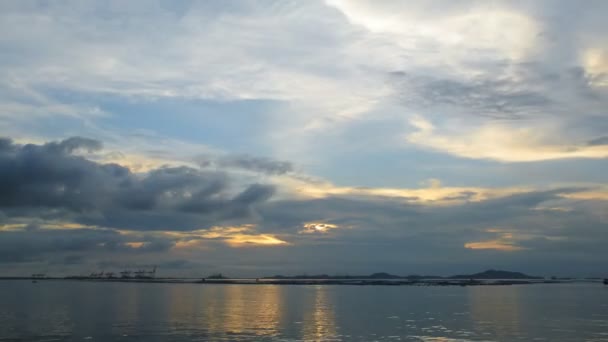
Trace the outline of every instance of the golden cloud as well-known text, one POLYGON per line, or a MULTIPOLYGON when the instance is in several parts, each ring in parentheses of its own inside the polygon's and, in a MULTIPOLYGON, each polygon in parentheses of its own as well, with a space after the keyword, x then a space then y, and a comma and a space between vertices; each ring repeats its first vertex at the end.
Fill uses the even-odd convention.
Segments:
POLYGON ((532 191, 533 189, 522 187, 498 188, 460 187, 448 187, 442 186, 439 180, 432 179, 428 183, 428 187, 422 188, 379 188, 357 187, 342 187, 336 186, 330 183, 314 184, 303 184, 299 186, 295 186, 294 190, 295 194, 305 198, 323 198, 331 196, 362 196, 389 197, 397 199, 401 199, 406 202, 427 205, 450 205, 459 204, 467 202, 475 202, 517 194, 532 191))
POLYGON ((283 240, 272 234, 261 234, 257 232, 255 225, 243 225, 241 226, 217 226, 207 230, 198 230, 190 232, 165 232, 166 235, 179 239, 174 248, 182 249, 203 248, 206 240, 219 240, 231 247, 236 247, 278 246, 291 244, 283 240))
POLYGON ((524 248, 508 243, 506 243, 498 238, 497 240, 493 240, 465 243, 464 247, 468 249, 481 250, 486 250, 488 249, 502 251, 516 251, 521 250, 524 248))
POLYGON ((515 238, 514 234, 505 230, 501 228, 489 228, 484 231, 488 233, 499 234, 498 238, 488 240, 472 242, 465 243, 464 247, 468 249, 479 250, 493 250, 510 252, 514 251, 518 251, 526 249, 516 244, 517 240, 521 239, 524 237, 515 238))
POLYGON ((142 247, 147 243, 143 242, 128 242, 124 245, 131 247, 129 248, 133 248, 137 249, 142 247))
POLYGON ((244 234, 238 234, 236 235, 229 236, 223 240, 230 246, 233 247, 266 246, 288 245, 289 243, 269 234, 260 234, 256 235, 244 234))
POLYGON ((0 225, 0 231, 17 231, 22 230, 27 227, 27 224, 24 224, 18 223, 16 224, 8 224, 0 225))

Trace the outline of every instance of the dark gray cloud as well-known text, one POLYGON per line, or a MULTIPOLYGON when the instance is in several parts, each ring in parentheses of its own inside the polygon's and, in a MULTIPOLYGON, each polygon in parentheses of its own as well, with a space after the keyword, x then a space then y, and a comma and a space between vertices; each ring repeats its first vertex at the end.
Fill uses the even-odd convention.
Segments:
POLYGON ((604 137, 599 137, 588 141, 587 145, 592 146, 608 145, 608 136, 602 136, 604 137))
POLYGON ((219 159, 217 163, 221 167, 238 168, 251 171, 264 173, 278 175, 286 174, 293 171, 293 167, 292 162, 275 160, 267 158, 255 157, 244 155, 239 156, 232 156, 219 159))
POLYGON ((389 81, 395 89, 400 103, 409 108, 439 110, 443 113, 467 114, 492 119, 506 119, 511 120, 532 118, 539 115, 552 115, 564 118, 575 118, 581 116, 605 115, 604 107, 608 102, 607 94, 591 86, 592 80, 582 67, 569 65, 548 65, 532 60, 525 62, 492 62, 487 65, 475 65, 479 70, 476 76, 458 77, 425 70, 411 72, 397 71, 390 73, 389 81))
MULTIPOLYGON (((91 254, 102 252, 120 253, 127 252, 144 252, 144 250, 133 248, 126 244, 130 239, 112 230, 86 229, 31 229, 18 231, 0 231, 0 262, 21 262, 44 261, 50 255, 67 253, 66 258, 74 253, 91 254)), ((165 241, 150 241, 151 245, 163 245, 163 249, 150 248, 157 250, 167 250, 168 246, 165 241)), ((74 258, 67 258, 66 262, 74 262, 74 258)))
MULTIPOLYGON (((488 228, 503 224, 509 225, 514 218, 535 215, 547 215, 547 213, 531 210, 542 204, 560 198, 559 195, 583 190, 579 188, 563 188, 549 191, 533 191, 481 201, 445 206, 410 204, 403 203, 401 199, 394 199, 382 197, 368 197, 352 198, 336 196, 319 199, 274 201, 260 207, 260 213, 263 218, 265 227, 270 231, 286 231, 297 232, 305 222, 318 221, 346 226, 357 226, 359 231, 375 232, 384 236, 392 234, 426 234, 435 232, 448 235, 452 232, 464 233, 462 231, 477 232, 479 228, 488 228)), ((561 215, 559 211, 552 215, 561 215)))
MULTIPOLYGON (((401 94, 401 101, 408 106, 429 107, 446 106, 466 109, 468 113, 491 118, 502 119, 518 119, 541 112, 548 106, 552 104, 552 100, 539 91, 523 83, 517 82, 512 79, 495 75, 495 77, 481 77, 464 80, 444 78, 439 76, 419 75, 402 72, 394 72, 390 77, 401 94)), ((543 78, 547 81, 551 77, 547 75, 543 78)))
MULTIPOLYGON (((293 234, 301 230, 304 223, 314 221, 336 224, 342 226, 327 233, 299 235, 296 240, 294 264, 298 258, 306 259, 306 253, 314 253, 318 259, 328 258, 326 266, 333 263, 335 267, 363 267, 368 271, 383 269, 395 264, 395 260, 401 260, 401 267, 422 271, 437 270, 444 273, 449 266, 459 268, 482 264, 488 267, 503 265, 509 267, 525 265, 521 260, 527 257, 535 266, 544 265, 549 269, 556 269, 550 266, 554 259, 562 260, 561 272, 576 272, 576 265, 591 261, 599 255, 608 255, 598 247, 607 242, 604 231, 608 228, 608 222, 580 208, 573 208, 568 211, 538 209, 558 201, 563 201, 562 194, 577 192, 583 189, 565 188, 547 191, 535 191, 482 201, 445 206, 412 205, 384 198, 353 198, 333 197, 300 201, 268 202, 261 210, 264 221, 263 225, 270 232, 284 231, 293 234), (504 242, 511 243, 524 249, 516 252, 508 252, 497 250, 473 250, 465 248, 465 244, 472 242, 491 241, 502 237, 504 233, 511 237, 504 242), (567 259, 566 255, 579 256, 577 261, 567 259), (595 254, 591 256, 588 250, 593 250, 595 254)), ((307 267, 303 261, 299 267, 307 267)))
POLYGON ((63 265, 79 265, 84 263, 86 259, 84 255, 67 255, 57 261, 55 261, 55 263, 63 265))
POLYGON ((292 163, 288 161, 275 160, 270 158, 249 156, 250 155, 230 155, 228 156, 218 157, 202 156, 198 158, 198 162, 201 167, 214 167, 234 169, 238 169, 270 175, 283 175, 294 171, 294 167, 292 163))
POLYGON ((269 199, 275 190, 271 185, 253 184, 240 191, 232 185, 226 173, 203 171, 187 167, 165 167, 153 170, 144 175, 133 174, 128 168, 115 164, 100 164, 73 153, 80 149, 92 151, 101 149, 101 142, 84 138, 71 138, 58 142, 53 142, 41 145, 17 145, 4 138, 0 144, 0 208, 7 216, 24 215, 40 217, 51 213, 67 216, 77 222, 118 228, 149 229, 184 229, 203 228, 211 222, 233 219, 245 219, 252 214, 254 205, 269 199))

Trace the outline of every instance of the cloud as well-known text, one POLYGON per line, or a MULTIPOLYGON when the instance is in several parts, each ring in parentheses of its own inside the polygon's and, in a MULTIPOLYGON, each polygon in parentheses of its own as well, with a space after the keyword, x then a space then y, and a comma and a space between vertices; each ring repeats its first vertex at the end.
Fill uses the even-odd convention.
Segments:
POLYGON ((247 171, 261 173, 271 175, 283 175, 294 171, 294 167, 292 163, 288 161, 276 160, 269 158, 249 156, 250 155, 229 155, 216 157, 208 156, 198 157, 199 161, 198 164, 202 167, 206 167, 215 166, 221 168, 227 168, 247 171))
POLYGON ((590 48, 584 52, 583 57, 583 62, 586 73, 588 75, 591 85, 598 87, 608 87, 608 49, 603 50, 595 48, 590 48))
POLYGON ((465 115, 473 115, 495 119, 519 119, 541 114, 553 105, 553 101, 545 95, 544 91, 538 90, 538 83, 517 80, 515 76, 487 75, 469 77, 441 78, 425 75, 412 75, 402 72, 395 72, 391 74, 391 79, 397 89, 398 96, 405 106, 422 108, 441 109, 449 108, 451 112, 459 109, 465 115))
POLYGON ((310 222, 308 223, 304 223, 302 227, 302 230, 299 231, 299 233, 304 234, 324 234, 329 232, 330 230, 334 229, 343 228, 339 226, 334 224, 329 223, 315 222, 310 222))
POLYGON ((254 214, 253 207, 269 199, 275 193, 272 185, 251 184, 240 190, 231 184, 227 174, 220 172, 207 172, 187 167, 164 167, 152 170, 144 174, 135 174, 125 167, 115 164, 103 164, 94 162, 74 153, 78 150, 100 150, 101 142, 83 138, 70 138, 62 141, 43 144, 16 145, 5 138, 0 144, 0 207, 7 215, 24 215, 29 211, 31 215, 40 215, 45 212, 58 212, 65 211, 65 215, 71 215, 74 220, 90 225, 124 228, 133 225, 143 229, 154 229, 154 221, 180 230, 180 216, 184 218, 182 229, 192 229, 196 225, 204 226, 208 219, 212 221, 245 218, 254 214))
POLYGON ((512 233, 504 232, 500 229, 487 229, 486 232, 491 233, 498 234, 498 237, 496 239, 480 241, 473 242, 469 242, 465 243, 464 247, 469 249, 478 250, 493 250, 510 252, 523 250, 524 248, 517 245, 517 241, 512 233))
POLYGON ((183 233, 171 234, 171 236, 179 238, 175 244, 175 248, 182 249, 198 249, 203 248, 212 241, 220 241, 229 246, 237 248, 246 247, 255 247, 286 246, 291 244, 272 234, 260 234, 257 230, 255 225, 244 225, 242 226, 218 226, 205 230, 201 230, 183 233))
POLYGON ((50 153, 66 154, 70 154, 76 151, 81 149, 90 152, 101 150, 102 146, 101 142, 92 139, 80 137, 72 137, 59 142, 53 142, 46 144, 46 148, 48 149, 50 153))
POLYGON ((358 187, 340 186, 327 182, 296 182, 286 183, 290 186, 283 191, 288 191, 292 196, 306 198, 325 198, 334 196, 338 196, 344 198, 391 199, 408 203, 426 205, 444 205, 457 204, 467 202, 476 202, 530 191, 531 189, 524 186, 495 188, 446 186, 441 184, 441 181, 437 179, 430 179, 422 182, 422 186, 418 188, 378 187, 358 187))
MULTIPOLYGON (((2 5, 2 28, 21 28, 20 40, 5 33, 2 47, 14 52, 0 67, 10 71, 6 87, 13 87, 16 79, 22 88, 32 89, 32 93, 44 95, 49 88, 87 94, 107 94, 140 98, 179 98, 217 100, 221 101, 261 99, 288 102, 300 109, 292 112, 293 119, 299 111, 298 120, 304 121, 304 125, 317 126, 323 117, 341 118, 359 114, 373 106, 374 100, 384 92, 379 78, 365 82, 349 82, 357 75, 357 63, 345 63, 336 52, 349 49, 349 42, 342 39, 350 30, 336 15, 321 3, 284 4, 280 10, 274 5, 248 2, 235 7, 225 4, 191 3, 182 11, 175 11, 174 6, 151 6, 144 12, 135 7, 117 9, 112 6, 89 3, 75 5, 55 4, 47 6, 27 5, 2 5), (114 16, 121 18, 123 24, 117 27, 114 16), (94 23, 98 29, 90 31, 88 24, 94 23), (150 27, 163 27, 162 32, 153 31, 150 27), (318 35, 319 26, 326 34, 318 35), (345 71, 335 74, 336 67, 345 71), (163 51, 158 51, 157 46, 164 46, 163 51), (57 19, 69 16, 67 21, 57 19), (319 115, 311 115, 313 109, 319 115), (207 46, 216 46, 212 51, 207 46)), ((30 108, 38 100, 21 92, 21 98, 10 97, 18 104, 30 108)))
POLYGON ((360 25, 374 33, 392 34, 399 44, 412 48, 418 43, 424 43, 426 47, 444 50, 451 55, 457 55, 463 51, 476 50, 482 53, 497 53, 508 58, 521 58, 535 47, 535 38, 540 29, 536 21, 522 12, 513 9, 500 3, 484 4, 476 2, 459 2, 446 6, 444 2, 433 1, 420 4, 397 1, 386 1, 379 3, 368 0, 330 0, 326 2, 341 11, 352 23, 360 25), (504 31, 503 27, 511 27, 504 31))
POLYGON ((108 253, 127 254, 137 252, 166 251, 170 248, 171 244, 161 240, 148 240, 146 248, 134 248, 129 238, 113 230, 103 230, 91 228, 69 229, 47 229, 43 227, 35 227, 35 229, 28 229, 12 231, 0 231, 0 262, 4 263, 11 262, 42 262, 46 260, 52 260, 52 256, 65 255, 64 264, 74 264, 75 258, 83 261, 84 255, 93 256, 100 253, 108 253), (78 257, 73 256, 80 252, 78 257))
POLYGON ((456 132, 449 130, 439 130, 429 121, 419 116, 410 119, 410 124, 416 129, 413 133, 409 133, 406 138, 410 143, 442 152, 462 157, 476 159, 488 159, 506 162, 528 162, 572 158, 584 158, 599 159, 608 157, 608 149, 605 145, 593 144, 563 144, 554 136, 548 135, 547 131, 540 131, 533 127, 525 128, 511 127, 507 125, 495 124, 486 124, 476 128, 469 129, 465 132, 456 132))
POLYGON ((608 145, 608 136, 602 136, 604 137, 599 137, 588 141, 587 145, 592 146, 604 145, 608 145))

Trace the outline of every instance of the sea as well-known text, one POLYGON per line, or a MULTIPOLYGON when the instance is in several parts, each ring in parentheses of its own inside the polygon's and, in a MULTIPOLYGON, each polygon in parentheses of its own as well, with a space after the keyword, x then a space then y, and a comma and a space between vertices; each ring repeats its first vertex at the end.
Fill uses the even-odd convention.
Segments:
POLYGON ((360 286, 338 285, 249 285, 122 283, 71 281, 46 281, 0 280, 0 341, 421 341, 430 342, 509 341, 608 341, 608 287, 598 283, 544 284, 500 286, 360 286))

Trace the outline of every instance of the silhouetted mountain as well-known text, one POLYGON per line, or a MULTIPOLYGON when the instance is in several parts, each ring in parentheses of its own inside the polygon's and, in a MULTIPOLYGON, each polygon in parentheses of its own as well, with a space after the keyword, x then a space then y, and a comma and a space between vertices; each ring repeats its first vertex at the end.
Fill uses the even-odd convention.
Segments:
POLYGON ((491 269, 483 272, 474 274, 466 275, 455 275, 448 278, 453 279, 542 279, 542 277, 531 276, 518 272, 512 272, 508 271, 496 270, 491 269))
POLYGON ((413 275, 401 276, 383 272, 379 272, 368 275, 329 275, 325 274, 309 275, 308 274, 291 276, 277 275, 270 277, 265 277, 262 279, 283 279, 287 280, 292 279, 322 279, 337 280, 360 279, 407 279, 413 281, 428 279, 542 279, 542 277, 537 277, 528 275, 518 272, 514 272, 491 269, 480 273, 464 275, 454 275, 449 277, 445 277, 432 275, 413 275))

